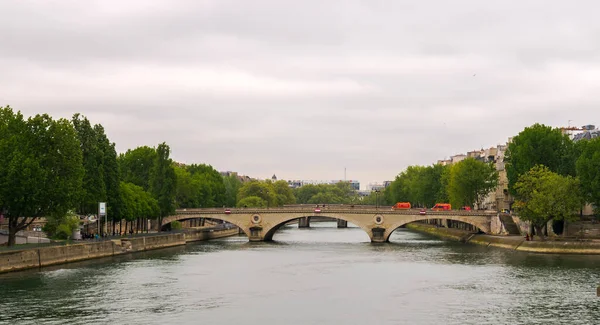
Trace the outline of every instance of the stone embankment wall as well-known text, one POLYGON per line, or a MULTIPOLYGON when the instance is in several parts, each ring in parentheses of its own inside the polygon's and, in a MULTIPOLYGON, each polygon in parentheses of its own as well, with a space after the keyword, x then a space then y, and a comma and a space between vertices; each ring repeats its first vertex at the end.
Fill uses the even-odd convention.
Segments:
POLYGON ((406 228, 427 233, 443 238, 490 247, 495 247, 526 252, 563 254, 600 254, 600 240, 573 241, 560 240, 532 241, 526 241, 522 236, 496 236, 480 234, 474 234, 467 231, 457 229, 438 227, 421 223, 406 224, 406 228))
POLYGON ((474 234, 471 231, 453 228, 449 228, 423 223, 410 223, 406 224, 406 228, 414 230, 431 234, 435 236, 447 239, 465 242, 474 234))
POLYGON ((11 251, 0 252, 0 273, 41 267, 97 258, 114 256, 122 254, 145 251, 175 246, 184 245, 188 242, 199 241, 231 236, 238 234, 238 228, 233 229, 213 230, 193 230, 182 233, 175 233, 138 237, 132 237, 112 240, 93 242, 83 242, 78 244, 62 246, 53 246, 11 251))
POLYGON ((582 237, 584 238, 589 237, 593 237, 600 238, 600 222, 596 221, 579 221, 567 223, 566 230, 566 236, 582 237))

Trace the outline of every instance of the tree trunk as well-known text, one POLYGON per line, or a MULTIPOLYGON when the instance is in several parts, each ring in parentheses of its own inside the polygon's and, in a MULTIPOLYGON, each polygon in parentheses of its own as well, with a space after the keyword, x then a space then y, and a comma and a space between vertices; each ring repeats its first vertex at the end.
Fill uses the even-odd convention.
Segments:
POLYGON ((16 233, 15 229, 11 228, 9 228, 8 245, 9 246, 14 246, 16 243, 16 233))
POLYGON ((119 222, 119 235, 122 235, 122 219, 120 219, 119 222))
POLYGON ((543 226, 537 225, 535 225, 535 231, 543 242, 545 239, 545 237, 543 231, 543 226))
POLYGON ((25 229, 30 225, 38 218, 36 217, 32 217, 28 222, 27 219, 29 218, 21 218, 23 219, 20 223, 19 221, 19 217, 13 217, 8 217, 9 233, 7 245, 8 243, 8 246, 14 246, 16 243, 16 235, 18 231, 25 229))

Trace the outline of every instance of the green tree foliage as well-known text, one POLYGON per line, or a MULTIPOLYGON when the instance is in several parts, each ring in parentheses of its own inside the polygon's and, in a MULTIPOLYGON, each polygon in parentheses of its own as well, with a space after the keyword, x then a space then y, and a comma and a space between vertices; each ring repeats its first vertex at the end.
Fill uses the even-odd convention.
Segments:
POLYGON ((253 196, 247 196, 238 201, 237 206, 237 207, 242 208, 263 208, 267 207, 267 201, 262 198, 263 197, 253 196))
POLYGON ((149 193, 141 187, 131 183, 121 182, 120 185, 120 192, 122 196, 122 214, 124 219, 128 221, 134 221, 141 218, 157 219, 160 215, 160 209, 157 200, 149 193))
POLYGON ((156 155, 150 175, 150 191, 153 196, 157 200, 160 211, 159 218, 159 225, 162 224, 162 218, 174 213, 175 209, 176 185, 176 176, 173 162, 170 158, 170 148, 165 142, 158 145, 156 151, 156 155))
POLYGON ((385 190, 376 191, 372 191, 368 196, 364 197, 360 200, 358 204, 365 205, 382 206, 387 205, 391 205, 392 204, 386 201, 386 196, 385 194, 386 190, 384 189, 385 190))
POLYGON ((469 206, 480 206, 481 201, 491 192, 496 188, 498 181, 498 173, 494 165, 490 163, 486 163, 469 157, 451 166, 449 183, 447 189, 451 204, 456 207, 469 206))
POLYGON ((600 138, 597 138, 590 141, 579 141, 578 144, 581 144, 581 154, 577 160, 576 165, 577 175, 581 183, 582 191, 585 201, 594 205, 596 214, 600 214, 600 138))
POLYGON ((237 198, 237 194, 242 185, 241 181, 235 174, 231 174, 231 175, 223 177, 223 181, 225 188, 225 205, 228 207, 232 207, 236 206, 237 198))
POLYGON ((515 190, 518 196, 515 206, 521 219, 526 221, 530 221, 535 228, 537 234, 543 236, 542 229, 550 219, 573 221, 578 218, 576 212, 580 208, 582 201, 578 180, 571 176, 563 176, 551 171, 548 167, 538 165, 533 167, 530 171, 520 176, 518 181, 515 185, 515 190))
POLYGON ((120 193, 120 177, 116 151, 115 147, 115 143, 111 143, 106 135, 102 126, 98 124, 94 126, 94 130, 98 138, 98 146, 103 155, 102 160, 102 167, 104 179, 106 197, 107 207, 107 214, 112 221, 114 222, 121 219, 122 197, 120 193))
POLYGON ((559 129, 539 124, 535 124, 526 128, 513 138, 508 146, 505 158, 509 189, 513 195, 517 193, 514 187, 520 176, 527 172, 535 166, 541 164, 545 166, 550 170, 561 175, 568 175, 575 176, 575 171, 576 151, 573 142, 565 135, 559 129))
POLYGON ((72 119, 72 122, 77 134, 80 144, 82 154, 84 174, 82 187, 77 208, 77 213, 85 215, 98 214, 98 202, 106 202, 106 189, 103 162, 104 155, 100 146, 99 140, 99 136, 92 126, 87 118, 80 116, 80 114, 75 114, 72 119))
POLYGON ((48 218, 46 223, 43 228, 44 232, 51 238, 65 240, 71 238, 73 232, 79 228, 80 222, 80 218, 76 215, 74 211, 69 211, 65 216, 59 217, 48 218))
POLYGON ((296 200, 292 190, 289 186, 287 182, 283 180, 280 180, 273 183, 272 186, 276 195, 276 201, 277 206, 281 206, 289 204, 295 204, 296 200))
POLYGON ((239 191, 237 196, 238 200, 238 205, 239 207, 239 202, 248 197, 258 197, 265 201, 267 207, 277 206, 277 195, 271 183, 264 182, 253 180, 254 181, 247 182, 242 185, 239 191))
POLYGON ((179 230, 183 228, 182 224, 180 223, 182 222, 176 221, 172 221, 171 224, 171 229, 174 230, 179 230))
POLYGON ((223 178, 219 172, 210 165, 202 164, 194 164, 186 166, 186 170, 190 173, 193 180, 204 187, 205 194, 200 203, 204 207, 220 207, 226 205, 226 190, 223 178))
POLYGON ((80 197, 80 201, 77 207, 77 213, 85 215, 94 214, 98 214, 98 202, 107 202, 107 214, 113 220, 118 220, 121 218, 120 213, 120 208, 122 204, 119 184, 120 180, 115 145, 109 141, 102 126, 98 124, 92 127, 88 119, 79 114, 75 114, 72 119, 82 151, 84 173, 82 190, 80 197))
POLYGON ((211 165, 193 165, 183 167, 175 166, 175 170, 177 179, 177 190, 176 199, 178 208, 186 208, 217 207, 226 205, 227 196, 225 183, 221 175, 211 165))
POLYGON ((431 166, 409 166, 406 170, 399 174, 386 190, 384 194, 385 200, 388 204, 393 204, 397 202, 409 202, 416 207, 430 207, 440 202, 446 202, 448 198, 447 195, 447 185, 449 178, 449 167, 440 165, 433 165, 431 166))
POLYGON ((150 176, 154 163, 157 158, 157 154, 156 149, 147 146, 143 146, 131 150, 127 150, 127 152, 119 155, 118 160, 120 175, 122 181, 134 184, 142 187, 146 191, 150 191, 150 176))
POLYGON ((180 208, 196 208, 201 207, 200 200, 200 189, 192 181, 191 175, 184 167, 175 166, 176 181, 177 185, 176 197, 177 207, 180 208))
POLYGON ((352 188, 350 183, 346 182, 339 182, 335 184, 323 184, 315 185, 309 184, 298 188, 293 191, 297 203, 304 204, 358 204, 358 198, 355 190, 352 188))
POLYGON ((302 186, 295 189, 294 190, 294 194, 296 198, 297 203, 303 204, 307 204, 311 198, 322 191, 325 191, 324 186, 309 184, 302 186))
POLYGON ((82 185, 83 173, 81 148, 74 128, 70 121, 64 119, 54 120, 47 115, 38 115, 25 120, 20 112, 15 113, 10 107, 2 107, 0 111, 0 211, 7 217, 9 224, 9 236, 8 245, 14 245, 16 232, 26 228, 38 217, 63 216, 71 209, 76 206, 82 185))

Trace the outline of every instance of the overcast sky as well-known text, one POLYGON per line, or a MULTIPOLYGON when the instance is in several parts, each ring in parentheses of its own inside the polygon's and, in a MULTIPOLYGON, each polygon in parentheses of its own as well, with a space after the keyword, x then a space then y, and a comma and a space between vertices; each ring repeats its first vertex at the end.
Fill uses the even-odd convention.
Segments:
POLYGON ((426 165, 462 152, 498 145, 535 122, 556 126, 600 124, 600 1, 480 1, 410 1, 356 0, 352 1, 214 0, 42 1, 4 0, 0 2, 0 105, 9 105, 27 115, 42 113, 69 118, 77 111, 103 126, 119 152, 142 145, 154 146, 165 140, 171 147, 173 160, 188 163, 207 163, 222 171, 229 170, 264 179, 276 174, 281 179, 343 179, 346 166, 348 179, 360 179, 363 189, 368 182, 390 180, 409 165, 426 165))

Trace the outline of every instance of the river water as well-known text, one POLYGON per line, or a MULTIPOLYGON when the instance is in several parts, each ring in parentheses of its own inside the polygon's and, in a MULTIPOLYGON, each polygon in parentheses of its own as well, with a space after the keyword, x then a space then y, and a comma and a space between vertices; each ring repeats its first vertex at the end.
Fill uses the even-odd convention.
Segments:
POLYGON ((0 275, 0 324, 298 324, 600 324, 600 298, 596 297, 596 288, 600 283, 600 256, 567 256, 528 254, 445 241, 403 229, 393 232, 390 244, 370 244, 366 234, 359 228, 335 229, 335 223, 313 223, 311 229, 283 228, 274 236, 275 243, 248 243, 246 237, 241 236, 156 251, 65 265, 45 269, 0 275))

